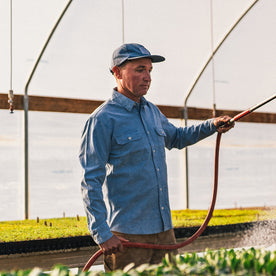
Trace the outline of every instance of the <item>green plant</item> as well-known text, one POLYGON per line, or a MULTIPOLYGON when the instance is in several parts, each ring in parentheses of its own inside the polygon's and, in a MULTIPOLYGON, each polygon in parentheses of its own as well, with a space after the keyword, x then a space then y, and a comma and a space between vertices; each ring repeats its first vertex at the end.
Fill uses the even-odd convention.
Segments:
MULTIPOLYGON (((90 235, 89 234, 87 226, 86 217, 82 217, 76 216, 77 217, 42 219, 15 221, 0 221, 0 242, 21 241, 43 239, 67 237, 90 235)), ((276 220, 276 208, 253 208, 251 209, 223 209, 215 210, 212 218, 209 223, 210 226, 215 225, 220 225, 250 222, 260 220, 276 220)), ((172 213, 172 218, 174 227, 181 227, 200 226, 203 222, 207 214, 208 210, 174 210, 172 213)))
POLYGON ((223 249, 215 251, 208 250, 202 254, 190 253, 169 257, 168 255, 164 258, 161 264, 157 265, 151 265, 145 264, 134 269, 132 264, 128 265, 124 270, 119 270, 112 272, 106 273, 102 271, 80 272, 76 274, 72 273, 68 268, 60 265, 54 267, 52 271, 47 273, 38 268, 31 270, 24 271, 0 272, 0 276, 109 276, 151 276, 155 275, 159 276, 164 275, 176 276, 185 275, 197 275, 208 276, 219 275, 221 276, 226 275, 249 276, 259 275, 276 276, 276 251, 267 251, 260 249, 251 248, 249 249, 231 250, 223 249))

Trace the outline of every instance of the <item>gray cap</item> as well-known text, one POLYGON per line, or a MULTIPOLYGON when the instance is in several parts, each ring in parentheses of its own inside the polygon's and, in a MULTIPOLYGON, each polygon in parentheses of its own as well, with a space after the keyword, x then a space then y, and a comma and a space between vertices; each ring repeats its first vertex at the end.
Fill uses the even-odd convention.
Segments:
POLYGON ((115 66, 119 66, 123 64, 125 62, 129 60, 132 60, 142 58, 150 58, 153 63, 157 62, 161 62, 165 60, 166 59, 162 56, 158 55, 151 55, 151 53, 143 46, 139 44, 134 43, 130 43, 128 44, 124 44, 118 48, 113 52, 111 63, 110 71, 112 72, 112 70, 115 66))

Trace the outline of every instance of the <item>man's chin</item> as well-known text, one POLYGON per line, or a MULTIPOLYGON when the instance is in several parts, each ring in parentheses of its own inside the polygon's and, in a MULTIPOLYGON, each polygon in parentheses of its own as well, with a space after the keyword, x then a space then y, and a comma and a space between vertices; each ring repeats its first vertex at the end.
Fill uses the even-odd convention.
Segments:
POLYGON ((150 88, 144 88, 146 89, 141 89, 139 92, 139 94, 141 97, 146 95, 149 89, 150 88))

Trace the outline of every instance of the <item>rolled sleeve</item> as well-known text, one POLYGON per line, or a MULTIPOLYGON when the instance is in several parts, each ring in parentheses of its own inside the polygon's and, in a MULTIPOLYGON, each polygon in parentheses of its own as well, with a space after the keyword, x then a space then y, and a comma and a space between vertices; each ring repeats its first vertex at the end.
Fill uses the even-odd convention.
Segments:
POLYGON ((108 227, 107 223, 102 223, 104 224, 100 225, 92 231, 92 236, 94 240, 97 244, 101 244, 103 243, 112 237, 113 235, 110 230, 109 225, 108 227))
POLYGON ((182 149, 185 147, 192 145, 210 136, 216 132, 216 128, 213 122, 213 119, 209 119, 199 124, 186 127, 175 127, 162 113, 162 126, 166 134, 165 140, 166 144, 166 148, 169 149, 175 148, 182 149))

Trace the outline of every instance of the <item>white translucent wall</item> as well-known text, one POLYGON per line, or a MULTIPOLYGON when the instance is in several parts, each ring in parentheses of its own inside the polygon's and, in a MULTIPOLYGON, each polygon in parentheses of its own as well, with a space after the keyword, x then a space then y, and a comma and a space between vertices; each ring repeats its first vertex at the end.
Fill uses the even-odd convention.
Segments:
POLYGON ((10 1, 0 0, 0 39, 1 43, 0 50, 0 89, 1 93, 7 92, 10 88, 10 53, 12 52, 13 57, 12 79, 13 82, 12 87, 17 94, 24 94, 24 88, 35 61, 39 54, 46 40, 49 33, 67 2, 64 0, 54 1, 56 0, 38 1, 33 0, 15 1, 10 1), (12 51, 10 47, 10 2, 12 2, 12 51))
MULTIPOLYGON (((210 1, 203 0, 191 1, 176 0, 172 1, 158 0, 123 0, 95 0, 93 1, 73 1, 47 49, 30 86, 29 94, 96 99, 106 99, 115 83, 108 70, 113 49, 122 43, 124 30, 124 42, 135 42, 142 43, 154 53, 158 53, 166 56, 166 62, 154 65, 152 86, 147 97, 156 103, 178 105, 183 103, 186 95, 200 71, 211 54, 210 1), (124 3, 124 29, 122 23, 122 3, 124 3)), ((215 56, 215 98, 218 108, 242 109, 271 95, 275 86, 276 59, 275 55, 276 39, 274 34, 276 4, 274 0, 262 0, 257 3, 235 29, 215 56)), ((22 93, 32 67, 51 29, 67 1, 13 1, 13 16, 14 90, 18 93, 22 93)), ((242 14, 255 1, 243 0, 213 0, 213 44, 215 48, 242 14)), ((6 92, 9 88, 9 11, 8 1, 2 1, 0 27, 3 38, 0 70, 2 78, 1 89, 6 92)), ((212 69, 207 68, 195 89, 188 103, 194 106, 211 107, 213 102, 212 69)), ((275 104, 263 107, 263 111, 275 109, 275 104)))
MULTIPOLYGON (((215 101, 218 108, 242 110, 259 102, 275 93, 276 81, 276 36, 273 35, 276 24, 276 18, 274 15, 276 11, 276 5, 275 1, 265 0, 258 2, 238 25, 228 38, 214 57, 215 71, 215 101)), ((211 63, 195 88, 189 102, 189 105, 206 107, 206 105, 211 106, 213 100, 212 96, 213 90, 211 63)), ((276 101, 257 110, 275 112, 276 108, 276 101)))
POLYGON ((8 111, 0 110, 0 202, 1 200, 0 209, 0 220, 23 218, 24 214, 23 204, 24 196, 23 192, 24 188, 23 183, 23 143, 22 138, 23 130, 23 112, 17 112, 16 114, 10 115, 8 111))

